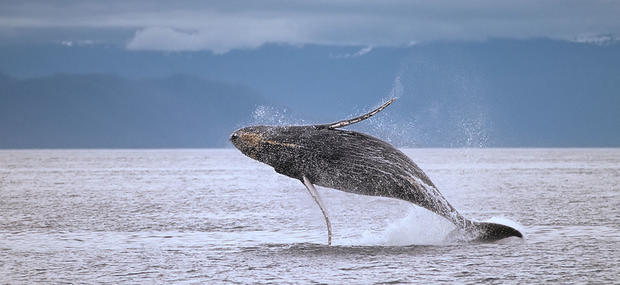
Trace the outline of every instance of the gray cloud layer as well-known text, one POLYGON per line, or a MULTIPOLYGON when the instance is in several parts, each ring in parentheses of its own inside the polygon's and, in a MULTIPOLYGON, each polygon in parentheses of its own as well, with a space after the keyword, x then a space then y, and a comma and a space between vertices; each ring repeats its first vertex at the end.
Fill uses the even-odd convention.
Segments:
POLYGON ((0 3, 0 35, 18 38, 22 30, 36 30, 55 31, 83 29, 93 30, 93 35, 102 30, 133 30, 132 36, 125 40, 128 49, 179 50, 210 50, 219 53, 238 48, 253 48, 268 42, 299 44, 313 43, 322 44, 381 46, 386 45, 401 45, 434 40, 479 40, 491 37, 520 38, 545 37, 570 40, 587 39, 600 35, 620 35, 620 1, 594 0, 507 1, 487 0, 462 1, 454 0, 428 1, 365 1, 361 0, 299 1, 185 1, 179 4, 175 1, 158 2, 139 0, 135 1, 4 1, 0 3))

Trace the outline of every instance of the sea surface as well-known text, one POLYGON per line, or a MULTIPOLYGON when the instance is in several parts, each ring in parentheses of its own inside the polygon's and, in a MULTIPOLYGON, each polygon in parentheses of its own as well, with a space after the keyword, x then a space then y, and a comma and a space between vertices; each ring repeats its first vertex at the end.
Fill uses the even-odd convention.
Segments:
POLYGON ((446 198, 466 217, 481 221, 490 220, 515 226, 525 234, 525 239, 512 238, 493 243, 446 243, 443 238, 453 229, 450 223, 428 211, 406 202, 392 199, 357 195, 318 187, 331 218, 334 235, 332 247, 327 245, 327 233, 321 212, 300 182, 277 174, 269 167, 249 159, 233 149, 201 149, 193 150, 0 150, 0 283, 16 284, 47 283, 167 283, 228 284, 265 283, 391 284, 420 283, 520 283, 573 283, 620 284, 620 149, 408 149, 404 150, 431 178, 446 198))

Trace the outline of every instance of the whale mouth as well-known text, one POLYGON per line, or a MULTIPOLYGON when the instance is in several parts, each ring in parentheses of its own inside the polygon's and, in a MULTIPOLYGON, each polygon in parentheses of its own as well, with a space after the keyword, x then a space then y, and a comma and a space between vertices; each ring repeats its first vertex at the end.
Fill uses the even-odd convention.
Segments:
POLYGON ((237 149, 242 150, 242 146, 243 142, 242 142, 240 134, 240 130, 237 130, 230 135, 229 140, 237 149))
POLYGON ((238 138, 239 140, 239 136, 237 132, 234 132, 230 135, 229 140, 230 141, 234 143, 238 138))

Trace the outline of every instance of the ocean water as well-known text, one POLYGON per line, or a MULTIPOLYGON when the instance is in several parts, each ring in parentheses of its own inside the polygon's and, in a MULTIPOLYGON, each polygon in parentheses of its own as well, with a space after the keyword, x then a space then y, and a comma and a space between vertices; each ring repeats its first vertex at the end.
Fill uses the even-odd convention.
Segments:
POLYGON ((432 179, 446 198, 465 216, 480 221, 490 220, 515 226, 525 234, 525 239, 508 239, 494 243, 447 243, 442 240, 452 228, 451 224, 428 211, 403 201, 358 195, 318 187, 331 218, 334 235, 332 246, 326 246, 327 234, 321 212, 300 182, 277 174, 269 167, 245 157, 233 149, 205 150, 0 150, 0 283, 27 284, 38 282, 55 283, 270 283, 389 284, 412 283, 620 283, 620 149, 412 149, 404 150, 432 179))

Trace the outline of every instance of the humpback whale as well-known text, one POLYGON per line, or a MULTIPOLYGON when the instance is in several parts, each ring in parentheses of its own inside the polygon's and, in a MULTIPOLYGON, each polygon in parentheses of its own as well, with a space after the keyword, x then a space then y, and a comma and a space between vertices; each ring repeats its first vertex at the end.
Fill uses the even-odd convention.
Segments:
POLYGON ((523 238, 522 234, 514 228, 496 223, 476 222, 465 218, 443 197, 429 177, 406 155, 388 143, 364 133, 341 129, 362 121, 380 112, 393 102, 394 97, 376 109, 361 116, 328 124, 293 126, 251 126, 240 129, 231 134, 230 140, 235 147, 248 157, 272 166, 276 172, 301 181, 305 186, 323 213, 328 231, 328 244, 331 244, 332 234, 330 220, 322 200, 314 185, 326 187, 357 194, 394 198, 410 202, 431 211, 453 223, 457 228, 449 236, 459 236, 461 240, 474 241, 493 241, 513 236, 523 238))

